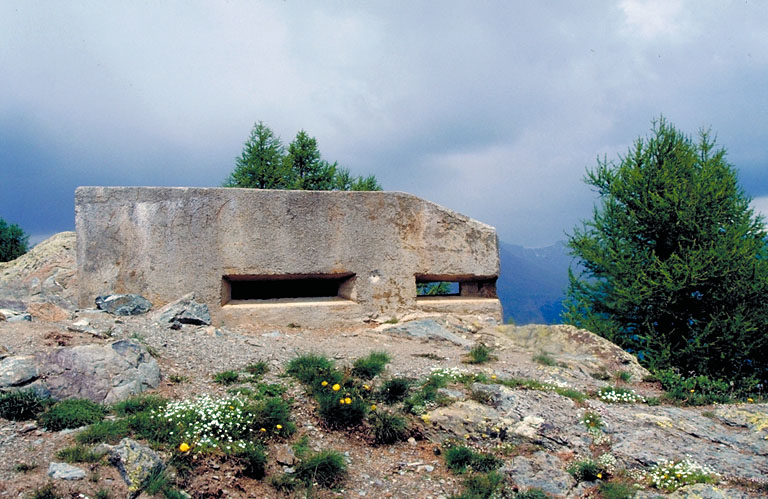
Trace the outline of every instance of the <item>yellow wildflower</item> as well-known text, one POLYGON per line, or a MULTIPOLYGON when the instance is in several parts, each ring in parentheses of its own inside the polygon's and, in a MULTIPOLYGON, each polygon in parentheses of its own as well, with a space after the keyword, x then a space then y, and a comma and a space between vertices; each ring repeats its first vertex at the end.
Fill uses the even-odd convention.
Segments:
POLYGON ((347 404, 351 404, 352 401, 350 397, 346 397, 345 399, 345 403, 347 404))
POLYGON ((340 386, 338 383, 332 386, 332 390, 335 391, 339 391, 341 387, 340 386))
POLYGON ((747 402, 751 403, 755 401, 751 398, 747 398, 747 402))
POLYGON ((324 387, 328 385, 328 382, 324 380, 325 381, 322 381, 321 385, 324 387))
POLYGON ((266 432, 266 429, 262 427, 259 431, 262 432, 266 432))
POLYGON ((278 424, 276 425, 276 429, 281 430, 283 428, 282 425, 278 424))
POLYGON ((375 411, 377 409, 377 405, 376 404, 372 404, 371 406, 371 410, 375 411))
POLYGON ((339 403, 343 405, 344 403, 345 405, 345 399, 343 398, 342 397, 339 401, 339 403))
POLYGON ((470 435, 469 434, 465 434, 464 437, 465 439, 469 439, 470 437, 470 435))
POLYGON ((366 384, 364 384, 363 387, 366 390, 370 390, 370 386, 366 384))
POLYGON ((491 379, 496 379, 497 377, 494 373, 492 376, 491 374, 491 379))
POLYGON ((190 446, 185 442, 184 442, 180 444, 179 449, 182 452, 186 452, 190 450, 190 446))
POLYGON ((694 389, 690 389, 690 393, 694 393, 696 391, 694 389))
POLYGON ((602 479, 602 473, 599 473, 595 476, 599 479, 602 479))
POLYGON ((422 421, 427 424, 431 423, 430 422, 430 418, 428 414, 423 414, 421 417, 422 421))

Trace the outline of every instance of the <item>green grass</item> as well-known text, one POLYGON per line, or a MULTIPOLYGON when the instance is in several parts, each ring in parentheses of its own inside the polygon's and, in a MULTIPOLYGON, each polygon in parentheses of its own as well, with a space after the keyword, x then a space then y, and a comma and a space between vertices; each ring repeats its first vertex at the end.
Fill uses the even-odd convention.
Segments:
POLYGON ((151 394, 144 394, 131 397, 122 401, 113 404, 111 408, 114 413, 119 416, 125 416, 148 410, 158 409, 165 406, 169 402, 165 399, 159 396, 151 394))
POLYGON ((261 444, 249 442, 246 447, 237 451, 233 456, 241 462, 241 471, 243 475, 250 478, 259 479, 263 478, 265 474, 267 458, 264 448, 261 444))
POLYGON ((75 440, 81 444, 105 443, 116 444, 123 438, 130 434, 129 423, 126 419, 120 419, 116 420, 107 420, 94 423, 75 435, 75 440))
POLYGON ((79 444, 56 451, 56 458, 69 463, 93 463, 101 460, 102 456, 93 452, 88 448, 79 444))
POLYGON ((474 474, 468 477, 463 483, 465 489, 461 494, 452 496, 451 499, 490 499, 498 496, 503 488, 505 480, 503 476, 496 471, 488 471, 490 472, 474 474))
POLYGON ((464 362, 470 364, 483 364, 496 359, 491 355, 492 349, 483 343, 478 343, 470 350, 464 362))
POLYGON ((403 401, 407 396, 413 382, 407 378, 399 377, 395 377, 384 381, 377 393, 378 400, 391 404, 403 401))
POLYGON ((452 446, 445 450, 445 460, 447 468, 456 473, 463 473, 470 469, 476 472, 486 472, 491 471, 499 467, 503 464, 502 460, 490 454, 477 452, 465 446, 452 446))
POLYGON ((359 394, 350 393, 345 390, 333 391, 328 384, 325 389, 316 391, 314 396, 318 404, 318 414, 328 427, 336 429, 352 427, 360 425, 363 421, 369 409, 370 405, 368 401, 359 394), (345 403, 348 399, 349 403, 345 403))
POLYGON ((548 353, 542 351, 538 354, 533 357, 534 361, 542 365, 549 366, 556 366, 557 364, 556 360, 548 353))
POLYGON ((626 371, 618 371, 614 374, 614 378, 617 382, 621 381, 619 382, 629 383, 631 380, 632 374, 626 371))
POLYGON ((18 421, 34 419, 42 412, 49 403, 49 399, 42 397, 39 393, 32 389, 13 391, 0 393, 0 416, 6 419, 18 421))
POLYGON ((269 370, 269 366, 267 362, 263 361, 259 361, 254 363, 249 364, 245 367, 245 371, 253 376, 253 377, 258 378, 266 374, 269 370))
POLYGON ((76 428, 98 422, 102 420, 106 413, 106 409, 100 405, 85 399, 67 399, 56 403, 39 416, 39 422, 46 429, 50 431, 59 431, 65 429, 76 428))
POLYGON ((372 379, 382 373, 385 369, 387 364, 392 360, 388 353, 379 351, 380 352, 371 352, 368 356, 356 359, 353 364, 352 375, 356 376, 363 379, 372 379))
POLYGON ((599 491, 602 499, 630 499, 636 496, 636 489, 631 484, 615 481, 608 482, 602 482, 599 487, 599 491))
POLYGON ((520 491, 514 494, 511 499, 550 499, 550 496, 540 489, 533 488, 525 491, 520 491))
POLYGON ((408 439, 409 433, 409 426, 405 417, 381 408, 371 412, 368 418, 369 423, 373 433, 375 444, 390 444, 408 439))
POLYGON ((319 387, 322 381, 325 381, 331 385, 342 381, 342 375, 335 368, 334 362, 324 356, 313 354, 307 354, 295 358, 288 362, 286 366, 286 373, 293 377, 302 383, 309 386, 313 389, 319 387))
POLYGON ((213 377, 214 382, 225 385, 230 385, 236 383, 239 379, 239 373, 236 371, 230 370, 226 370, 215 374, 213 377))
POLYGON ((299 462, 295 467, 295 477, 309 486, 316 484, 322 487, 330 488, 339 485, 346 478, 347 467, 344 457, 341 453, 331 450, 324 450, 319 452, 312 454, 299 462))
POLYGON ((48 483, 24 496, 27 499, 65 499, 65 496, 61 495, 53 484, 54 483, 48 483))
POLYGON ((581 402, 587 399, 587 396, 581 392, 577 390, 569 388, 565 388, 531 379, 517 378, 511 377, 513 378, 498 379, 493 382, 512 388, 521 388, 542 391, 552 391, 562 396, 564 396, 578 402, 581 402))
POLYGON ((171 487, 171 481, 164 469, 158 467, 154 469, 152 473, 147 478, 142 485, 143 491, 151 496, 163 492, 171 487))
POLYGON ((20 473, 26 473, 35 469, 39 466, 35 462, 20 462, 13 466, 13 471, 20 473))

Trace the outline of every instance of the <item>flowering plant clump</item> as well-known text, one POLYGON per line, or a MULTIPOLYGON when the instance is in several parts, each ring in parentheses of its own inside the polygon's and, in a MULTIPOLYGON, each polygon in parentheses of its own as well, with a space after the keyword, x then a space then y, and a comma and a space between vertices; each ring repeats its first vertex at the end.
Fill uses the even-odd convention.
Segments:
POLYGON ((170 428, 165 439, 178 443, 179 451, 185 452, 192 449, 196 452, 220 450, 226 453, 238 452, 247 448, 248 441, 267 432, 260 432, 261 428, 269 428, 269 434, 288 435, 295 431, 295 425, 289 421, 289 408, 286 402, 277 397, 254 403, 240 395, 216 399, 208 395, 204 395, 195 399, 170 402, 164 407, 152 411, 149 418, 170 428))
POLYGON ((609 386, 600 389, 597 394, 599 399, 605 402, 614 403, 632 403, 645 402, 645 399, 630 389, 609 386))
POLYGON ((611 439, 601 428, 597 427, 588 427, 587 431, 591 438, 594 445, 598 446, 611 444, 611 439))
POLYGON ((659 489, 671 492, 685 485, 700 483, 717 483, 718 477, 714 471, 705 466, 695 462, 688 458, 674 461, 662 460, 647 473, 647 477, 651 485, 659 489))
POLYGON ((599 429, 603 427, 602 419, 600 414, 594 411, 587 410, 581 420, 583 424, 589 428, 597 428, 599 429))
POLYGON ((608 453, 602 453, 597 459, 597 464, 605 473, 610 474, 615 474, 618 464, 617 459, 612 454, 608 453))

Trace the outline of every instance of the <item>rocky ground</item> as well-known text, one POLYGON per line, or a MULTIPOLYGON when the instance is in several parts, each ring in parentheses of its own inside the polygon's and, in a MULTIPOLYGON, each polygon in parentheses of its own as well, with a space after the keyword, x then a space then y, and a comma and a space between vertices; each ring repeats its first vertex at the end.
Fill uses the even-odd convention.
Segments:
MULTIPOLYGON (((206 394, 224 397, 227 388, 213 381, 214 374, 264 360, 270 365, 264 381, 287 385, 298 433, 287 442, 273 441, 268 448, 267 476, 280 474, 288 467, 279 463, 291 444, 304 435, 313 449, 336 449, 346 456, 349 472, 340 488, 312 490, 313 497, 449 497, 462 491, 464 478, 447 470, 442 443, 456 440, 500 457, 508 494, 537 487, 553 497, 600 497, 598 480, 578 483, 566 468, 580 459, 608 454, 614 459, 612 476, 638 486, 637 497, 667 496, 639 476, 663 460, 689 458, 717 472, 719 484, 689 486, 671 494, 675 497, 768 497, 768 404, 752 403, 699 407, 641 403, 610 403, 597 397, 597 390, 610 384, 630 389, 653 403, 664 394, 656 383, 643 380, 648 374, 631 356, 593 334, 567 326, 499 326, 480 319, 435 316, 404 317, 394 324, 367 324, 343 329, 311 330, 296 324, 252 330, 160 322, 156 313, 125 317, 96 310, 72 311, 66 302, 72 287, 57 284, 52 274, 67 275, 66 264, 48 265, 37 263, 25 274, 26 284, 10 286, 2 279, 19 270, 0 266, 0 289, 12 289, 13 296, 0 294, 6 309, 0 322, 0 391, 35 386, 59 398, 84 396, 105 404, 142 390, 180 401, 206 394), (317 415, 315 403, 298 383, 284 374, 285 363, 302 353, 323 353, 343 367, 374 350, 388 352, 392 358, 384 377, 403 376, 421 380, 437 368, 448 372, 485 374, 484 383, 455 383, 443 390, 444 404, 425 407, 421 417, 411 416, 412 439, 394 444, 374 446, 365 427, 343 431, 327 429, 317 415), (481 365, 465 364, 468 349, 479 342, 492 346, 494 359, 481 365), (582 421, 587 411, 601 415, 603 431, 590 433, 582 421), (498 384, 510 379, 537 381, 517 386, 498 384), (53 302, 62 308, 28 304, 53 302), (24 320, 20 304, 29 314, 30 321, 24 320), (588 395, 581 400, 570 389, 588 395), (33 300, 24 297, 38 288, 33 300)), ((0 497, 22 497, 51 481, 62 496, 95 497, 100 490, 118 498, 131 495, 117 468, 104 460, 94 464, 75 464, 85 473, 73 481, 48 476, 57 451, 73 444, 77 430, 47 431, 33 421, 0 421, 0 497)), ((193 497, 284 497, 264 481, 242 477, 231 463, 200 455, 183 490, 193 497)), ((162 460, 169 456, 162 448, 158 453, 162 460)))

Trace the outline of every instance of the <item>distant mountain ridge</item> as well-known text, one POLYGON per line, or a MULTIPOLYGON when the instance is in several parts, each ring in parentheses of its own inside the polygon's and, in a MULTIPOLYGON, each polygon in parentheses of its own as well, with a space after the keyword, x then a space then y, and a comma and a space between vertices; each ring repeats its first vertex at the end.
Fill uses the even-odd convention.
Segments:
POLYGON ((497 292, 503 307, 504 321, 511 319, 517 324, 555 324, 559 322, 568 281, 568 269, 572 259, 564 241, 560 241, 550 246, 539 248, 528 248, 499 241, 501 271, 497 284, 497 292))

